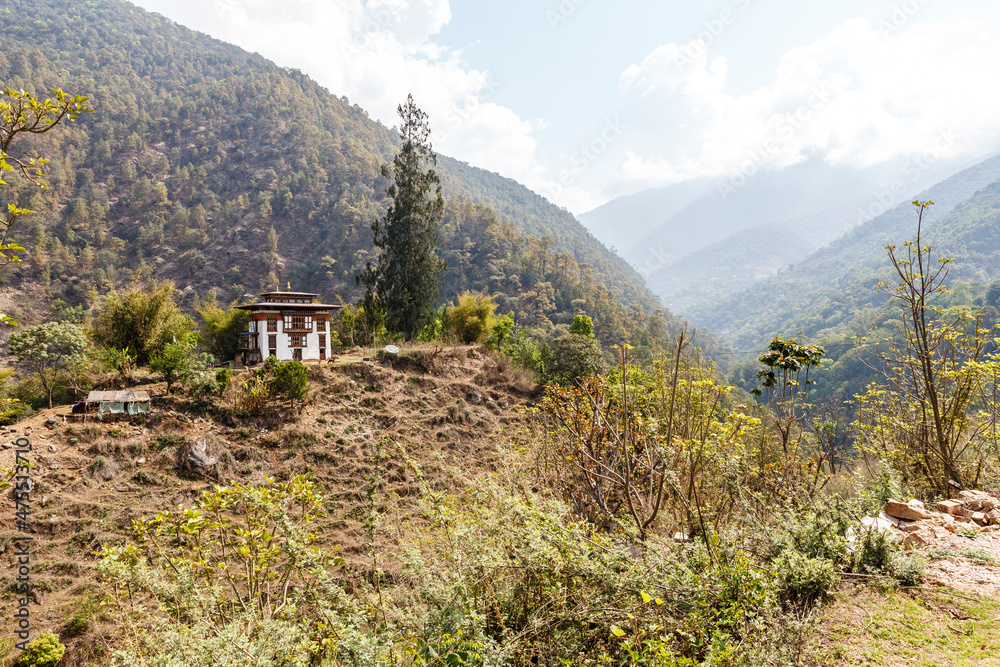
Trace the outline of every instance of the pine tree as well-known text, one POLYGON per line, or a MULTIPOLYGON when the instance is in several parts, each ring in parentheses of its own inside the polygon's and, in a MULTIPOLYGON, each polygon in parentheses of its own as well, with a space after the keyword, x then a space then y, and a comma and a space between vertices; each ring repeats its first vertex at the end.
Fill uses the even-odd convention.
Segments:
POLYGON ((380 313, 384 316, 387 328, 403 333, 408 341, 426 320, 439 294, 439 284, 446 267, 445 261, 438 256, 438 224, 442 217, 444 206, 439 179, 433 167, 438 163, 429 140, 430 131, 426 114, 419 109, 410 94, 405 104, 397 107, 402 123, 400 134, 403 143, 392 164, 382 166, 382 175, 393 180, 386 192, 393 199, 383 219, 373 222, 374 244, 380 251, 375 263, 368 262, 364 273, 358 277, 358 283, 366 286, 365 311, 374 315, 380 313))

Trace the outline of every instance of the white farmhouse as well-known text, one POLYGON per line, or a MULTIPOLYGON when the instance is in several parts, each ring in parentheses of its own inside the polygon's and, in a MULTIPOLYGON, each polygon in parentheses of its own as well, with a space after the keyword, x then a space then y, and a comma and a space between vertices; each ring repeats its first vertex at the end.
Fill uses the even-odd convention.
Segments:
POLYGON ((260 295, 258 302, 237 306, 237 308, 249 311, 249 331, 241 334, 240 349, 236 359, 237 364, 255 365, 272 355, 279 361, 295 360, 306 362, 319 362, 331 357, 329 318, 331 312, 344 307, 339 305, 316 303, 317 294, 297 292, 269 292, 260 295))

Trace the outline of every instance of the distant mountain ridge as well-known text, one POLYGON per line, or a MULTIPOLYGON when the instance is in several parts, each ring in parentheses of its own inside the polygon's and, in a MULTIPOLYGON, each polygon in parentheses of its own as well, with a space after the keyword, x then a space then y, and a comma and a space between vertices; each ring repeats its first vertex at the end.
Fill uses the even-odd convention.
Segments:
MULTIPOLYGON (((761 281, 738 293, 713 305, 687 311, 686 315, 700 325, 709 327, 737 350, 745 352, 760 348, 761 343, 776 335, 796 335, 812 339, 842 330, 845 324, 866 308, 879 308, 885 299, 872 289, 879 279, 892 277, 883 247, 911 239, 915 231, 915 215, 911 203, 901 204, 860 226, 796 264, 793 269, 761 281)), ((944 255, 956 258, 952 278, 989 282, 1000 275, 1000 157, 996 156, 961 171, 912 198, 935 201, 925 216, 925 239, 944 255)))
POLYGON ((579 218, 600 239, 617 247, 621 255, 644 275, 650 288, 676 313, 700 312, 766 278, 796 265, 822 246, 912 194, 982 160, 963 162, 939 158, 930 161, 901 158, 865 169, 831 166, 817 156, 781 170, 765 168, 735 185, 732 179, 700 179, 619 198, 579 218))

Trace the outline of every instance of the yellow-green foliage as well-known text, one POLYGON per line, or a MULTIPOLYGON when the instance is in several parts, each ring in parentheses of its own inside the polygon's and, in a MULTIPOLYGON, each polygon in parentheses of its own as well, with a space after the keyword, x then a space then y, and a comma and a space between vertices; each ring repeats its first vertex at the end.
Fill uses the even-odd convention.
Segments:
POLYGON ((203 330, 205 347, 207 351, 220 361, 227 361, 234 358, 239 344, 239 334, 247 330, 249 319, 248 311, 234 309, 231 304, 229 310, 224 310, 215 303, 206 303, 198 312, 204 322, 203 330))
POLYGON ((20 655, 15 663, 19 667, 51 667, 60 661, 65 652, 65 647, 59 640, 58 636, 50 632, 45 632, 30 643, 24 652, 20 655))
POLYGON ((135 355, 137 364, 146 365, 154 353, 162 350, 170 342, 189 342, 194 328, 192 320, 180 311, 173 299, 174 285, 168 280, 155 285, 137 286, 125 292, 112 291, 96 310, 92 330, 93 337, 99 345, 121 349, 127 348, 135 355))
POLYGON ((490 332, 493 326, 495 310, 496 306, 491 297, 466 293, 459 296, 455 307, 449 311, 449 322, 452 330, 463 343, 473 343, 483 341, 490 332))

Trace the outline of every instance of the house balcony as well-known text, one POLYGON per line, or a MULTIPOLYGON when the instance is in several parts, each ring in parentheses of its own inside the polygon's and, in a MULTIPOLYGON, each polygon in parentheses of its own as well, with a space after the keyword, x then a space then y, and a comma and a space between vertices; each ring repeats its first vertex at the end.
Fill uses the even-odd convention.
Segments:
POLYGON ((257 333, 251 332, 243 332, 239 334, 240 338, 239 345, 239 350, 256 350, 258 346, 257 333))

